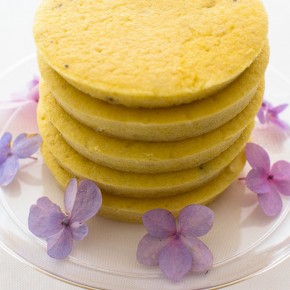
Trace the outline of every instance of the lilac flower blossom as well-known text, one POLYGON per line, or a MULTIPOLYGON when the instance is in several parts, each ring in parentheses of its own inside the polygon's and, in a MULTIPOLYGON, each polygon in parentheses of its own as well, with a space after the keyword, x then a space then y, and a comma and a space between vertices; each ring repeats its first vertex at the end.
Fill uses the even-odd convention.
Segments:
POLYGON ((254 192, 257 193, 258 200, 261 207, 265 214, 269 216, 277 216, 281 212, 282 206, 282 201, 279 193, 290 197, 290 163, 283 160, 278 161, 271 166, 269 156, 265 150, 259 145, 252 143, 247 143, 245 152, 247 160, 252 168, 245 179, 247 187, 254 192))
POLYGON ((289 129, 289 125, 285 122, 280 119, 279 118, 279 114, 285 110, 288 106, 288 104, 282 104, 278 106, 274 107, 270 102, 264 101, 263 102, 257 116, 261 124, 268 124, 272 123, 278 126, 279 128, 284 129, 289 129))
POLYGON ((137 259, 141 264, 153 266, 159 264, 161 270, 167 277, 174 281, 179 281, 186 274, 190 271, 197 272, 206 271, 212 267, 213 261, 213 257, 211 252, 206 245, 197 238, 207 233, 212 227, 214 217, 214 213, 207 207, 200 205, 189 205, 181 210, 177 222, 169 211, 162 209, 156 209, 146 212, 143 216, 143 223, 149 233, 145 235, 139 243, 137 251, 137 259))
POLYGON ((102 203, 102 197, 101 192, 95 183, 89 180, 84 180, 80 181, 78 186, 77 180, 73 178, 70 181, 66 189, 64 200, 65 214, 61 212, 60 207, 53 203, 46 197, 41 197, 36 204, 31 206, 28 221, 29 228, 32 233, 38 237, 47 239, 47 252, 50 257, 57 259, 62 259, 68 256, 72 250, 73 240, 82 240, 88 235, 88 227, 83 223, 96 215, 100 208, 102 203))
POLYGON ((11 133, 5 132, 0 140, 0 185, 3 186, 10 184, 16 175, 19 168, 19 159, 31 158, 31 155, 35 153, 39 148, 42 142, 42 140, 39 134, 30 135, 23 133, 17 136, 11 148, 12 137, 11 133))

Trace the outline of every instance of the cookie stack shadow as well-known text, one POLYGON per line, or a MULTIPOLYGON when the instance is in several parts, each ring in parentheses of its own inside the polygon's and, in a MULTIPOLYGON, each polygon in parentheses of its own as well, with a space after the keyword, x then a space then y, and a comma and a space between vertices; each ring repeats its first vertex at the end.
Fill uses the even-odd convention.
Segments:
MULTIPOLYGON (((244 167, 245 161, 243 150, 251 135, 254 125, 254 120, 262 102, 264 90, 264 76, 269 56, 269 49, 266 39, 262 47, 250 64, 237 75, 231 77, 223 84, 216 83, 214 88, 209 87, 204 92, 196 93, 196 97, 182 101, 178 95, 169 97, 170 101, 145 103, 140 94, 134 99, 134 92, 122 100, 115 91, 101 91, 95 94, 86 77, 68 77, 72 64, 63 64, 64 73, 44 49, 39 40, 38 61, 42 79, 40 85, 40 99, 38 109, 38 122, 40 133, 43 138, 42 153, 46 164, 59 184, 64 188, 72 177, 91 179, 97 183, 103 193, 103 203, 100 215, 108 218, 131 222, 140 222, 143 213, 154 208, 165 208, 177 215, 182 208, 189 204, 207 204, 225 190, 236 178, 244 167)), ((154 89, 149 99, 154 99, 154 89)))

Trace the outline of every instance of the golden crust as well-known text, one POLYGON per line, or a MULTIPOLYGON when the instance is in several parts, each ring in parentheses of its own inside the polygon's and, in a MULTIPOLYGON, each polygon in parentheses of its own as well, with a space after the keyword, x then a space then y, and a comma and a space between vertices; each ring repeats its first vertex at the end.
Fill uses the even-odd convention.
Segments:
MULTIPOLYGON (((245 164, 245 157, 242 151, 230 164, 230 165, 225 168, 220 175, 210 182, 203 186, 189 192, 175 196, 156 199, 149 198, 145 199, 124 198, 110 194, 104 190, 102 190, 103 201, 100 213, 103 216, 107 218, 127 222, 142 223, 142 215, 147 211, 156 208, 163 208, 169 210, 176 216, 177 216, 182 208, 190 204, 205 204, 213 200, 227 188, 235 179, 242 170, 245 164)), ((45 162, 52 174, 63 189, 66 187, 70 179, 74 176, 61 167, 53 156, 45 146, 42 146, 42 153, 45 162)))

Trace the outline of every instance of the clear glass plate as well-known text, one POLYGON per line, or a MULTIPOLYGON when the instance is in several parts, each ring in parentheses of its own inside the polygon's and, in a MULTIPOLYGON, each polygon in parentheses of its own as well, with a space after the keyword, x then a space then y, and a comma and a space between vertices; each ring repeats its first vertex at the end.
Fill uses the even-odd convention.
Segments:
MULTIPOLYGON (((63 205, 63 195, 49 171, 43 163, 41 156, 37 153, 39 161, 26 160, 21 163, 21 168, 14 182, 7 187, 0 189, 0 245, 16 258, 57 279, 89 289, 159 289, 213 289, 236 283, 265 271, 279 263, 290 256, 290 204, 289 199, 285 198, 283 210, 277 218, 266 217, 258 206, 255 194, 246 189, 242 182, 236 181, 217 199, 210 205, 216 216, 213 228, 202 240, 206 243, 213 252, 215 260, 213 269, 208 272, 197 274, 188 274, 180 283, 174 283, 165 278, 158 267, 148 267, 138 264, 135 257, 136 249, 139 241, 146 232, 143 225, 129 224, 112 221, 97 217, 89 223, 89 235, 84 241, 75 243, 71 256, 61 261, 54 260, 46 255, 46 243, 31 234, 28 229, 27 222, 29 208, 40 197, 45 195, 59 205, 63 205)), ((272 162, 281 159, 290 160, 290 140, 288 135, 273 127, 257 125, 252 139, 266 148, 271 154, 272 162)), ((12 90, 17 91, 24 87, 29 77, 37 71, 35 56, 31 56, 0 77, 0 95, 8 98, 12 90)), ((5 126, 5 130, 9 130, 15 135, 22 132, 34 132, 38 130, 35 119, 35 106, 26 105, 15 112, 5 126)), ((290 87, 289 82, 273 68, 269 68, 267 75, 266 99, 276 104, 284 102, 290 87)), ((240 176, 245 176, 248 168, 240 176)), ((287 119, 286 115, 282 116, 287 119)))

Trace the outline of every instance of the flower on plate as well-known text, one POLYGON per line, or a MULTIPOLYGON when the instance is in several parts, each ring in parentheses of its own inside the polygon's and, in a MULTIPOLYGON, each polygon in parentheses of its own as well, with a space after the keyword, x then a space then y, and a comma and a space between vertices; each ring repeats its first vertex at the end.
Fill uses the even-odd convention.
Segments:
POLYGON ((288 106, 288 104, 282 104, 275 107, 270 103, 264 100, 259 111, 257 115, 258 119, 259 119, 260 123, 264 124, 267 123, 267 124, 272 123, 283 129, 289 129, 289 125, 283 121, 279 119, 279 114, 285 110, 288 106))
POLYGON ((88 227, 83 223, 96 215, 100 208, 102 203, 102 197, 101 192, 95 183, 89 180, 83 180, 78 183, 76 179, 74 178, 70 180, 65 192, 64 201, 65 214, 61 211, 60 207, 53 203, 46 197, 42 197, 38 199, 36 205, 31 205, 28 221, 29 228, 32 233, 38 237, 47 239, 47 252, 50 257, 57 259, 62 259, 68 256, 72 250, 73 240, 82 240, 88 235, 88 227))
POLYGON ((259 145, 252 143, 247 143, 245 151, 247 160, 252 168, 252 169, 248 174, 245 179, 247 187, 254 192, 257 193, 258 200, 261 207, 265 214, 269 216, 277 216, 280 212, 282 208, 282 201, 279 193, 290 197, 290 163, 283 160, 278 161, 271 166, 269 156, 265 150, 259 145))
POLYGON ((6 131, 0 139, 0 185, 5 186, 11 183, 15 176, 19 168, 19 159, 31 158, 31 155, 35 153, 39 148, 42 142, 42 137, 38 134, 34 134, 30 135, 25 133, 18 135, 11 148, 12 134, 6 131))
POLYGON ((190 271, 197 272, 207 271, 212 267, 213 261, 213 256, 211 252, 205 244, 197 238, 206 234, 211 228, 213 224, 214 214, 209 208, 201 205, 190 205, 182 209, 176 222, 171 212, 163 209, 154 209, 147 212, 142 217, 144 225, 148 232, 139 243, 137 250, 137 259, 141 264, 153 266, 158 264, 163 273, 169 278, 174 281, 180 281, 184 275, 190 271))

